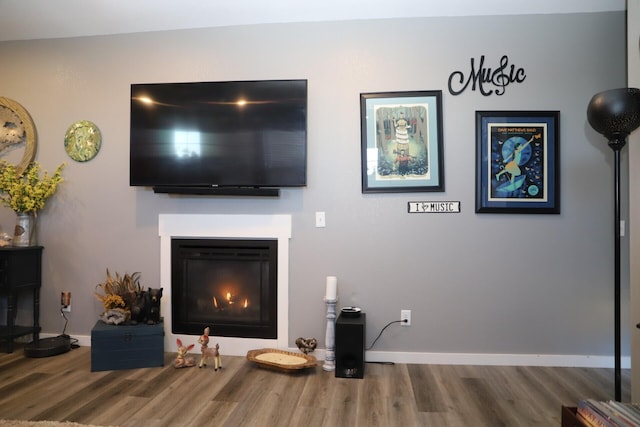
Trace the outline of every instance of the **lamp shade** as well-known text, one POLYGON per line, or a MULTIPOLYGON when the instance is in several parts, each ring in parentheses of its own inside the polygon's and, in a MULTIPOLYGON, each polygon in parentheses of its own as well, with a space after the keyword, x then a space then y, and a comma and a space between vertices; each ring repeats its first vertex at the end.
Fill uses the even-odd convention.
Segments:
POLYGON ((640 126, 640 89, 634 88, 619 88, 598 93, 593 96, 589 103, 587 111, 587 118, 589 123, 594 130, 603 135, 609 140, 617 140, 624 139, 633 131, 640 126))

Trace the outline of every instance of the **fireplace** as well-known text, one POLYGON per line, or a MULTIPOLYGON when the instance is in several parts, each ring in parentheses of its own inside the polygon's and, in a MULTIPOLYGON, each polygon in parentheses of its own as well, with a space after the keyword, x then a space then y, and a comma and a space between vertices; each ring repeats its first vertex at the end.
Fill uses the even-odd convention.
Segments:
POLYGON ((205 327, 210 327, 212 335, 228 337, 277 339, 277 240, 215 239, 181 239, 173 238, 171 243, 172 285, 172 333, 177 334, 201 334, 205 327))
POLYGON ((161 314, 164 318, 165 344, 165 352, 177 352, 176 338, 187 344, 195 343, 199 335, 203 333, 203 329, 187 333, 173 333, 173 302, 172 282, 173 268, 171 264, 172 254, 172 242, 179 239, 192 240, 222 239, 227 240, 269 240, 277 242, 276 291, 276 338, 246 338, 219 335, 214 323, 211 327, 211 342, 220 344, 222 354, 244 356, 250 350, 260 348, 288 348, 289 330, 289 298, 289 241, 291 237, 291 216, 284 214, 266 215, 160 214, 158 218, 158 231, 160 239, 160 283, 163 288, 163 296, 161 300, 161 314))

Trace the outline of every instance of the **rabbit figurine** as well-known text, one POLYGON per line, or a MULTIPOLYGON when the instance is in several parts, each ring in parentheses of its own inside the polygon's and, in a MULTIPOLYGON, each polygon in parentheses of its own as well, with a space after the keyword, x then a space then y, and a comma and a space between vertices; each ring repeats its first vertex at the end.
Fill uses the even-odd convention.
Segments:
POLYGON ((194 348, 195 344, 192 344, 188 346, 184 346, 181 340, 177 338, 176 342, 178 347, 178 353, 173 365, 175 369, 176 368, 192 367, 195 366, 195 357, 187 356, 188 352, 194 348))

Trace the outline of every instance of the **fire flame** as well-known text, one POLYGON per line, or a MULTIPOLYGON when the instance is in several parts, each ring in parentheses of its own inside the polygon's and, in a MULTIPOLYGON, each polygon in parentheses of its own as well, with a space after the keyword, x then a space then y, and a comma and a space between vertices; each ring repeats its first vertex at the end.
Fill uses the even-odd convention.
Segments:
POLYGON ((231 306, 236 306, 239 308, 241 307, 246 310, 249 306, 249 302, 248 298, 244 298, 244 300, 239 300, 237 306, 233 294, 227 291, 221 303, 219 303, 216 296, 212 296, 212 305, 215 310, 220 310, 231 309, 231 306))

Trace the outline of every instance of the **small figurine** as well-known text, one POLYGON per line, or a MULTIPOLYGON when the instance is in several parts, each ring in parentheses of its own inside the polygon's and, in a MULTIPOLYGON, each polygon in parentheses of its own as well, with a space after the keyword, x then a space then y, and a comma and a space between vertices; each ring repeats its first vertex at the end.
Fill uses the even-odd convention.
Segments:
POLYGON ((305 354, 307 354, 314 351, 317 345, 317 340, 314 338, 310 338, 306 339, 302 337, 299 337, 295 342, 298 348, 305 354))
POLYGON ((0 247, 2 247, 7 246, 11 244, 12 236, 6 233, 2 233, 1 235, 0 233, 0 247))
POLYGON ((146 313, 145 306, 147 299, 147 291, 141 290, 135 291, 135 293, 130 304, 131 320, 131 324, 146 323, 146 313))
POLYGON ((176 342, 178 347, 178 354, 173 364, 174 368, 178 368, 191 367, 195 366, 195 357, 187 356, 188 352, 194 348, 195 344, 192 344, 188 346, 184 346, 181 340, 177 338, 176 342))
POLYGON ((219 344, 216 344, 215 348, 208 348, 210 328, 206 327, 204 330, 204 334, 199 337, 198 342, 201 346, 201 351, 202 355, 199 364, 200 369, 207 364, 206 363, 209 357, 214 357, 214 370, 222 369, 221 362, 221 357, 219 351, 219 344))
POLYGON ((147 324, 156 324, 160 323, 161 319, 160 314, 160 302, 162 295, 162 288, 152 289, 150 287, 147 293, 148 313, 147 320, 147 324))

